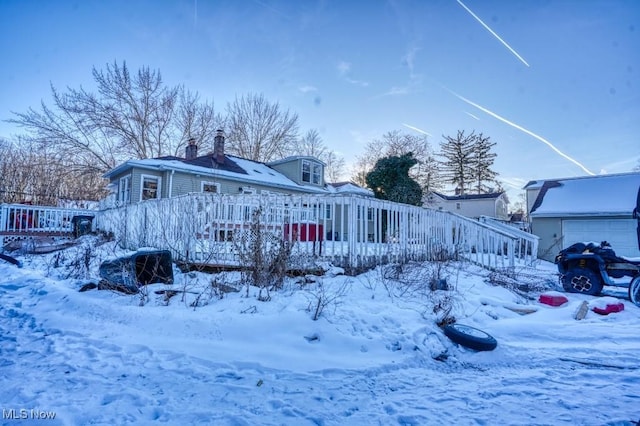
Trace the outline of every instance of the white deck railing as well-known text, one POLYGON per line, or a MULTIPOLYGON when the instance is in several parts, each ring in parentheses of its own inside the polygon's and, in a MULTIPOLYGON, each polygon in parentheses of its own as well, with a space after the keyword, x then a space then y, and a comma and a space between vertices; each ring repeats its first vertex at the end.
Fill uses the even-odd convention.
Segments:
POLYGON ((177 261, 225 265, 237 264, 238 260, 232 242, 236 234, 249 229, 253 212, 260 208, 260 228, 287 240, 295 240, 294 254, 329 260, 340 266, 359 267, 397 261, 416 260, 430 260, 446 257, 461 257, 490 268, 512 267, 518 264, 532 264, 537 250, 521 249, 523 242, 528 247, 538 241, 534 235, 518 235, 455 214, 354 195, 231 195, 198 193, 166 199, 153 200, 100 211, 96 218, 96 229, 112 233, 125 248, 155 247, 170 250, 177 261))
POLYGON ((23 204, 0 204, 0 235, 9 235, 58 234, 72 233, 74 229, 73 218, 80 216, 95 216, 97 212, 92 210, 29 205, 23 204))
POLYGON ((479 219, 480 222, 488 225, 496 229, 499 229, 513 236, 516 241, 515 249, 516 251, 516 257, 524 259, 528 265, 534 264, 537 259, 537 254, 539 242, 539 237, 514 226, 487 216, 481 216, 479 219))

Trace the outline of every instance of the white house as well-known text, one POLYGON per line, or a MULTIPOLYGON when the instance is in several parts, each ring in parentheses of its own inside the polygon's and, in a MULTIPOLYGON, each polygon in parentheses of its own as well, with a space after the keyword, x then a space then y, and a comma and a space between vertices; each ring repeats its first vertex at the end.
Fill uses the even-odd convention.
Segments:
POLYGON ((425 206, 439 210, 449 211, 470 218, 477 219, 481 216, 486 216, 502 220, 508 220, 508 200, 505 193, 501 192, 482 194, 470 194, 450 196, 433 191, 427 194, 425 206))
POLYGON ((202 192, 232 194, 282 193, 289 194, 317 194, 356 193, 361 195, 373 197, 373 192, 352 183, 326 183, 325 178, 325 164, 317 158, 309 156, 292 156, 268 163, 254 161, 226 154, 224 149, 225 139, 222 131, 218 131, 215 140, 213 152, 199 156, 195 140, 190 140, 186 148, 184 158, 171 156, 149 159, 138 159, 126 161, 104 174, 112 191, 111 199, 118 205, 135 203, 151 199, 170 198, 184 194, 202 192))
POLYGON ((637 202, 640 188, 640 172, 630 173, 531 181, 525 187, 532 233, 540 238, 538 257, 552 262, 559 251, 577 242, 597 242, 608 241, 619 256, 640 257, 637 238, 637 222, 632 215, 637 202))

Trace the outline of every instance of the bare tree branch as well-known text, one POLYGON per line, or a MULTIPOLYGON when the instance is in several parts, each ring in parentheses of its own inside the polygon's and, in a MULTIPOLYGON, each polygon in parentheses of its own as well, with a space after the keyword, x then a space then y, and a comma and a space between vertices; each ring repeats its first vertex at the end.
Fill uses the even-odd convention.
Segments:
MULTIPOLYGON (((39 111, 30 107, 26 113, 17 113, 8 121, 22 127, 26 132, 20 143, 30 145, 35 152, 47 152, 48 147, 55 147, 55 157, 74 175, 96 186, 91 188, 87 187, 87 194, 95 195, 103 191, 104 183, 100 176, 121 162, 134 158, 140 159, 178 154, 185 146, 189 137, 196 137, 202 145, 212 140, 215 131, 223 122, 214 112, 213 103, 201 102, 197 93, 190 93, 180 86, 170 87, 164 85, 160 72, 144 67, 131 74, 126 64, 114 62, 103 69, 92 68, 92 75, 98 90, 94 93, 81 88, 68 88, 64 93, 51 86, 52 100, 51 108, 42 101, 39 111)), ((66 182, 67 187, 74 186, 66 182)))
POLYGON ((256 161, 268 162, 285 156, 290 153, 297 137, 298 127, 298 115, 281 109, 278 103, 269 103, 262 94, 249 94, 236 99, 227 105, 228 152, 238 156, 256 161))

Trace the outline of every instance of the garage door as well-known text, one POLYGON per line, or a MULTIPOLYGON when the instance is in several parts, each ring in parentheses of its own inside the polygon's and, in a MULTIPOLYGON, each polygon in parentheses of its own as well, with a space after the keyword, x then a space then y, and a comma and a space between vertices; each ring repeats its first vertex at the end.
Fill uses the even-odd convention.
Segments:
POLYGON ((640 250, 638 250, 637 233, 637 221, 633 219, 601 219, 597 220, 563 220, 563 249, 577 242, 597 242, 606 241, 610 243, 617 255, 631 257, 640 257, 640 250))

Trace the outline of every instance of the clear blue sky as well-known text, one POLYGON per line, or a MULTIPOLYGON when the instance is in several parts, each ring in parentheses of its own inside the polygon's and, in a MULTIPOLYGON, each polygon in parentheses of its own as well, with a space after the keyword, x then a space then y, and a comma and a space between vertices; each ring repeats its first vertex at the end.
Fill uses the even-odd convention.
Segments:
MULTIPOLYGON (((107 62, 126 61, 132 70, 144 65, 161 71, 167 85, 182 84, 214 102, 220 112, 235 95, 257 92, 299 114, 302 132, 316 127, 326 144, 351 162, 369 140, 391 130, 425 131, 436 150, 444 135, 454 135, 458 129, 485 133, 497 144, 495 167, 507 188, 521 188, 528 180, 606 172, 629 172, 640 160, 640 0, 511 1, 491 0, 340 1, 214 0, 62 1, 0 0, 0 119, 11 118, 11 111, 23 112, 43 100, 51 105, 50 85, 92 88, 91 67, 103 68, 107 62), (514 124, 541 137, 564 155, 514 124)), ((6 123, 0 123, 0 135, 9 136, 20 131, 6 123)))

